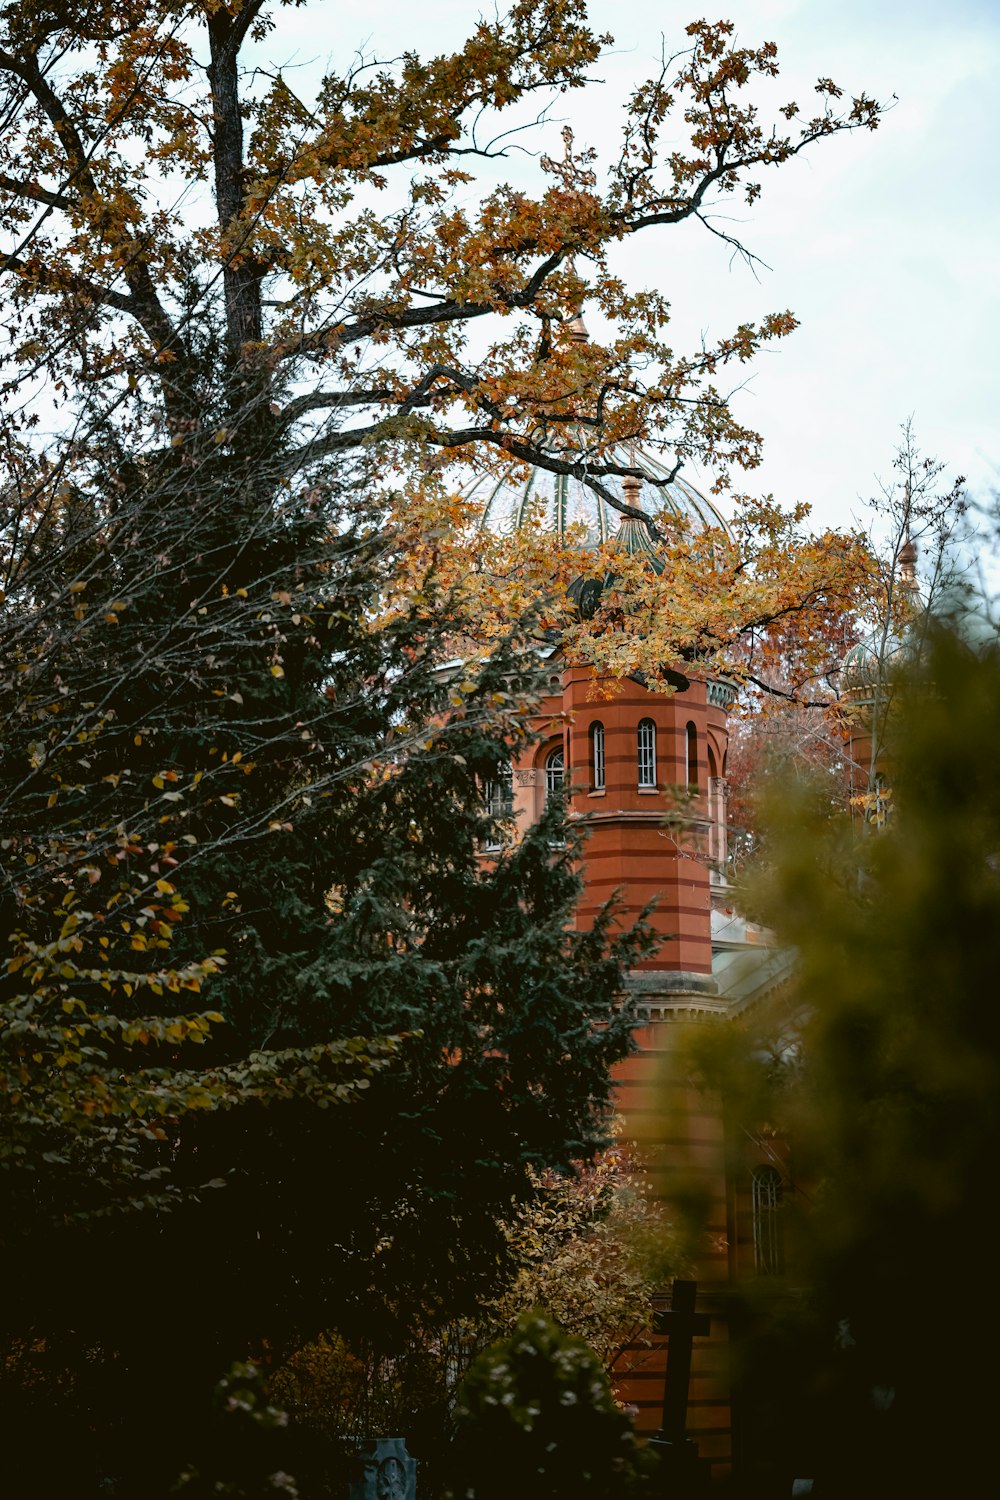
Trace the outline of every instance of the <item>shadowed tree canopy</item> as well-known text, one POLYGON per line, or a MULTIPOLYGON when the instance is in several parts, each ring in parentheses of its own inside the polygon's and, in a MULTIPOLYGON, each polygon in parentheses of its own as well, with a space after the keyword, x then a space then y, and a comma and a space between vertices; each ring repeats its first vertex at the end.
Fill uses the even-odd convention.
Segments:
MULTIPOLYGON (((200 1403, 232 1358, 295 1347, 322 1326, 391 1345, 418 1310, 427 1324, 477 1306, 513 1269, 503 1225, 533 1190, 532 1168, 566 1166, 605 1141, 612 1065, 629 1049, 632 1017, 621 1001, 622 971, 644 947, 644 933, 615 934, 609 912, 591 931, 573 931, 576 842, 551 818, 487 865, 481 853, 500 833, 481 788, 528 737, 540 665, 511 639, 465 662, 450 656, 467 623, 452 593, 427 575, 420 604, 386 606, 405 541, 374 519, 345 521, 333 496, 263 497, 225 460, 205 503, 186 513, 161 476, 148 495, 133 490, 125 524, 101 527, 83 591, 7 625, 0 692, 3 879, 0 906, 11 956, 0 985, 2 1266, 21 1293, 5 1319, 7 1395, 26 1427, 65 1409, 79 1441, 51 1457, 79 1489, 109 1474, 155 1487, 176 1477, 200 1403), (193 608, 179 603, 198 572, 214 581, 193 608), (152 1425, 163 1453, 152 1467, 144 1451, 152 1425), (147 1390, 154 1377, 163 1394, 150 1417, 147 1390), (138 515, 148 552, 129 541, 138 515)), ((55 530, 50 552, 73 551, 68 531, 55 530)))

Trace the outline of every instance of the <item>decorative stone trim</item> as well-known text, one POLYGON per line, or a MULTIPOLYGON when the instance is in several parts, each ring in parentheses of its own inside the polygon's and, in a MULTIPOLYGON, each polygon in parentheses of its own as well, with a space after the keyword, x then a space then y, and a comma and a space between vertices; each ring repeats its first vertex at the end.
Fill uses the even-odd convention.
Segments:
POLYGON ((712 975, 686 971, 664 970, 631 970, 626 977, 626 989, 628 993, 641 999, 648 997, 665 997, 677 994, 688 996, 718 996, 718 983, 712 975))
POLYGON ((637 1008, 637 1015, 640 1022, 663 1021, 701 1021, 718 1020, 730 1016, 730 1008, 723 999, 718 999, 698 1004, 684 1003, 690 1001, 691 997, 682 996, 671 1002, 655 1003, 640 1002, 637 1008))
POLYGON ((708 703, 727 710, 735 702, 738 695, 738 687, 728 679, 707 679, 706 686, 706 695, 708 703))

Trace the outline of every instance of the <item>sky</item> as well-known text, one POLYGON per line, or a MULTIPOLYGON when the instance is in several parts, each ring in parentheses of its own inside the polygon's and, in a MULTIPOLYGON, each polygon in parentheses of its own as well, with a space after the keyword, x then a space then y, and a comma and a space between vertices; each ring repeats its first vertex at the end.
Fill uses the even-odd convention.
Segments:
MULTIPOLYGON (((741 44, 777 43, 782 76, 757 97, 775 106, 794 98, 804 107, 817 77, 831 76, 849 96, 863 92, 894 105, 878 131, 827 140, 764 180, 764 194, 752 208, 736 205, 733 229, 769 269, 752 271, 698 225, 635 237, 613 268, 632 284, 656 286, 671 302, 676 348, 684 349, 775 310, 792 309, 802 326, 748 366, 733 409, 765 438, 765 462, 737 485, 752 493, 772 493, 785 504, 808 500, 817 525, 845 525, 862 518, 878 477, 889 479, 901 422, 911 416, 920 448, 944 461, 948 475, 966 474, 973 496, 985 500, 1000 487, 1000 275, 1000 177, 996 78, 1000 75, 1000 0, 730 0, 719 0, 709 18, 728 17, 741 44)), ((262 50, 307 92, 309 79, 348 60, 355 48, 386 58, 410 49, 427 54, 459 46, 482 8, 465 0, 369 0, 359 8, 317 2, 283 12, 262 50)), ((660 58, 683 47, 685 23, 705 13, 696 0, 590 0, 592 26, 613 33, 616 41, 592 71, 594 85, 559 98, 529 147, 559 156, 564 122, 606 161, 616 149, 622 101, 660 58)), ((497 174, 536 186, 542 176, 533 157, 516 156, 497 174)), ((714 476, 691 472, 692 480, 707 488, 714 476)))

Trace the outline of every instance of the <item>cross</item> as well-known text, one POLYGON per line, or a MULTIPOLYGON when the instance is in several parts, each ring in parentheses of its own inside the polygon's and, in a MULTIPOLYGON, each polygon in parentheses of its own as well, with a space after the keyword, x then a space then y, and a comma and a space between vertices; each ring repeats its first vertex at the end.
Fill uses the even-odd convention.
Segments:
POLYGON ((709 1315, 695 1313, 696 1281, 673 1281, 670 1309, 654 1313, 653 1332, 667 1335, 669 1339, 661 1427, 657 1437, 659 1441, 681 1445, 685 1443, 688 1396, 693 1341, 694 1337, 707 1335, 711 1328, 709 1315))

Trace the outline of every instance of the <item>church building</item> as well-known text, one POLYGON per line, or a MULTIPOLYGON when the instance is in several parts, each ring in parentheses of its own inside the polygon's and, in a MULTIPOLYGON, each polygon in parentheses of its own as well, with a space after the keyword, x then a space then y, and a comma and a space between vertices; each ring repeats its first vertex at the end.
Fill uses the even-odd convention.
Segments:
MULTIPOLYGON (((737 1279, 780 1271, 780 1208, 786 1168, 765 1143, 748 1142, 741 1180, 734 1180, 721 1108, 682 1079, 663 1081, 680 1037, 692 1026, 722 1023, 787 980, 792 961, 734 911, 726 878, 726 782, 729 712, 738 691, 731 681, 685 672, 674 692, 653 691, 636 678, 595 683, 592 670, 567 658, 556 644, 547 648, 548 693, 538 715, 539 741, 525 757, 499 770, 486 792, 498 815, 509 815, 522 827, 537 819, 547 798, 565 799, 569 816, 586 827, 578 924, 584 927, 609 898, 616 895, 629 924, 654 901, 651 919, 661 943, 628 978, 638 1011, 637 1052, 618 1069, 618 1103, 628 1138, 637 1138, 664 1188, 700 1194, 707 1208, 705 1252, 698 1268, 698 1311, 711 1315, 711 1334, 695 1344, 687 1429, 716 1478, 726 1477, 741 1448, 739 1403, 733 1401, 726 1359, 729 1289, 737 1279)), ((615 511, 578 479, 535 469, 526 477, 478 479, 466 492, 481 505, 481 527, 505 533, 538 521, 559 539, 575 526, 593 547, 606 542, 647 555, 649 567, 662 568, 644 525, 615 511)), ((627 478, 606 480, 629 506, 668 520, 672 512, 694 532, 726 524, 711 502, 680 476, 660 485, 627 478)), ((620 1396, 637 1409, 639 1429, 650 1435, 660 1426, 664 1362, 664 1346, 637 1353, 620 1384, 620 1396)), ((669 475, 656 459, 631 450, 617 459, 663 482, 669 475)))

